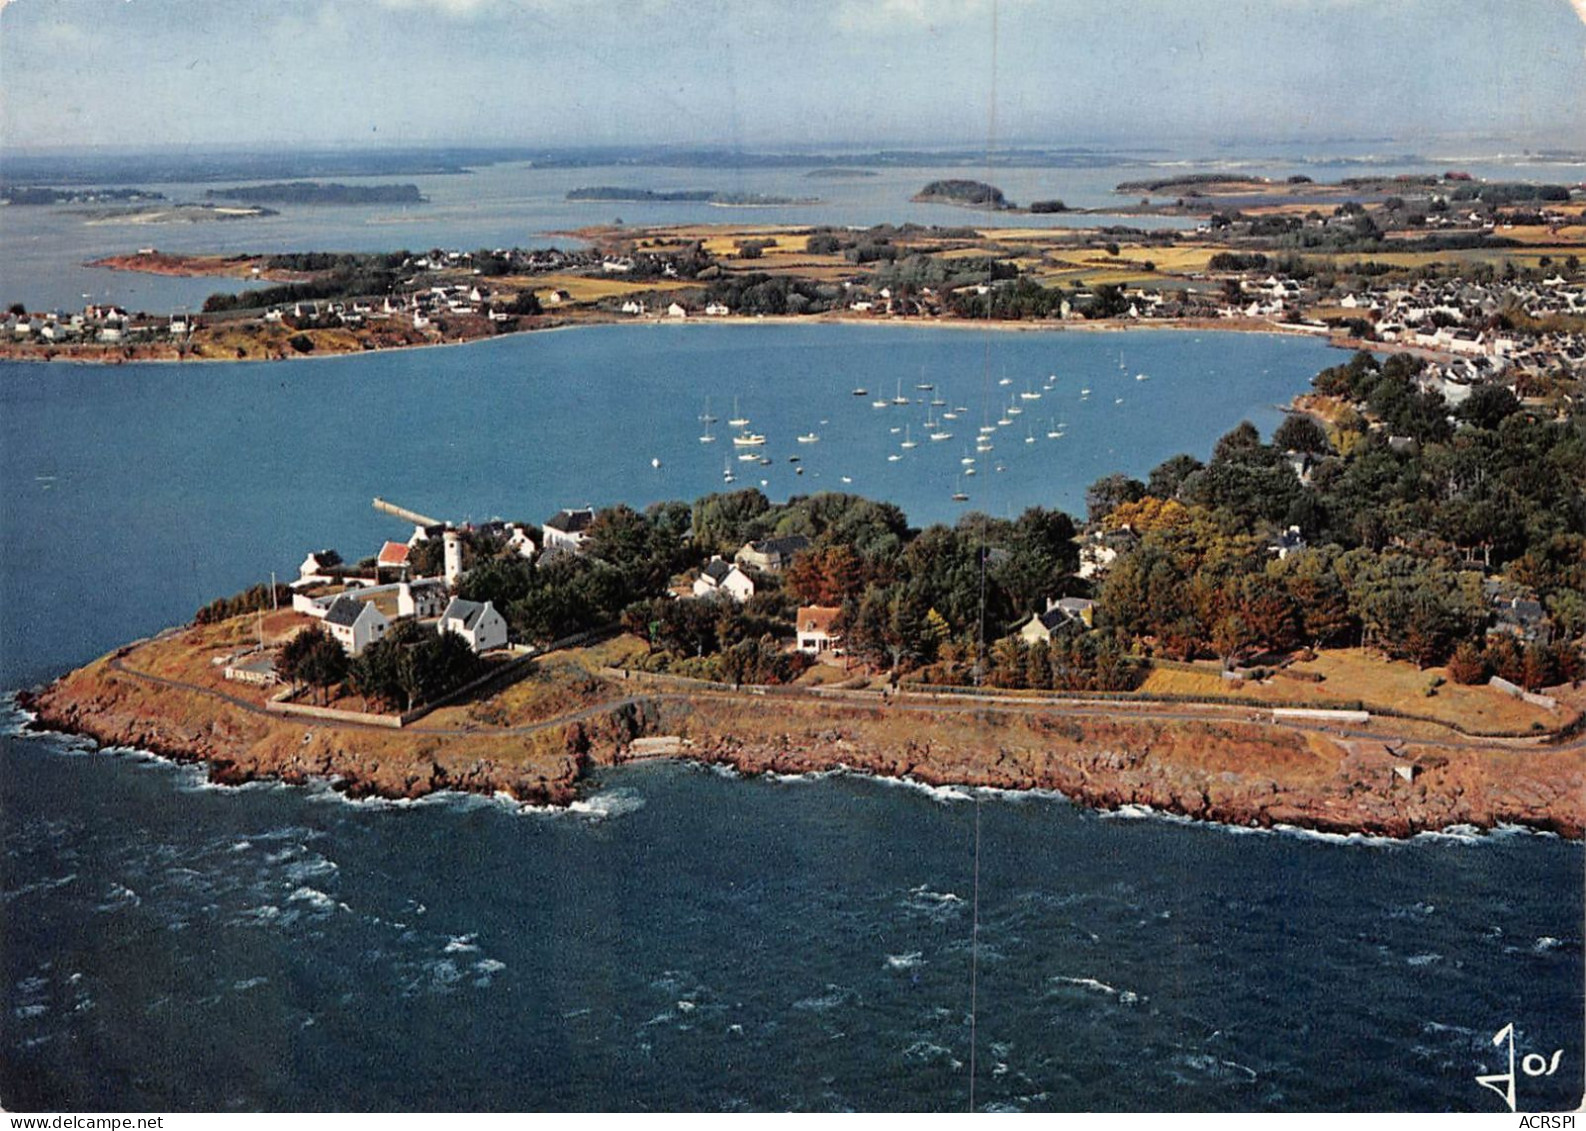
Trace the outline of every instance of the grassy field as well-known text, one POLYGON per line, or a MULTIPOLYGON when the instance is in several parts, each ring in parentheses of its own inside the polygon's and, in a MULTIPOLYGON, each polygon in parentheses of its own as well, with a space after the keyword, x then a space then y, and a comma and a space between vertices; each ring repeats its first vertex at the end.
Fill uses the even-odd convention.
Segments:
POLYGON ((574 303, 591 303, 606 299, 651 292, 680 290, 698 285, 676 280, 659 280, 629 281, 614 277, 589 277, 567 274, 550 274, 516 281, 521 287, 532 288, 542 302, 553 289, 566 291, 574 303))
POLYGON ((1263 683, 1234 683, 1221 678, 1213 662, 1194 672, 1172 669, 1154 669, 1142 689, 1150 694, 1253 698, 1261 700, 1308 703, 1321 708, 1360 701, 1370 709, 1386 708, 1450 723, 1473 733, 1526 731, 1536 724, 1549 731, 1571 720, 1573 713, 1548 711, 1485 686, 1462 686, 1448 680, 1445 668, 1419 669, 1407 662, 1388 662, 1356 648, 1321 652, 1314 662, 1293 664, 1292 671, 1323 675, 1321 683, 1277 677, 1263 683), (1425 693, 1437 678, 1443 681, 1430 696, 1425 693))

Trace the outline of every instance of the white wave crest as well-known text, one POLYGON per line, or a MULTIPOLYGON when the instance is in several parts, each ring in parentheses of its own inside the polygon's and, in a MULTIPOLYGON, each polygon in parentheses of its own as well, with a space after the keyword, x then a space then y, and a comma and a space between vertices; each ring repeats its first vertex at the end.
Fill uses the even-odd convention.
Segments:
POLYGON ((932 799, 941 803, 969 801, 973 800, 973 796, 961 788, 950 785, 937 786, 909 777, 878 776, 873 779, 883 785, 906 788, 921 792, 932 799))
POLYGON ((850 988, 828 984, 825 993, 811 996, 794 1002, 791 1008, 802 1011, 827 1012, 853 999, 856 995, 850 988))
POLYGON ((962 1067, 962 1062, 953 1056, 950 1049, 932 1042, 922 1040, 914 1043, 902 1051, 902 1058, 906 1063, 915 1064, 944 1063, 954 1070, 962 1067))
POLYGON ((922 913, 937 921, 960 914, 964 908, 963 898, 954 893, 933 891, 924 884, 910 890, 902 905, 908 909, 922 913))
POLYGON ((304 902, 322 910, 333 910, 337 905, 335 900, 324 892, 309 886, 301 886, 292 891, 288 898, 288 902, 304 902))
POLYGON ((887 955, 885 961, 887 968, 898 970, 912 969, 924 964, 923 951, 913 951, 903 954, 887 955))
POLYGON ((138 906, 143 902, 138 893, 128 887, 118 883, 113 882, 104 902, 96 906, 96 910, 102 912, 117 911, 138 906))
POLYGON ((603 819, 622 816, 636 811, 644 806, 645 800, 635 789, 618 788, 598 793, 587 799, 572 802, 568 807, 569 812, 588 818, 603 819))

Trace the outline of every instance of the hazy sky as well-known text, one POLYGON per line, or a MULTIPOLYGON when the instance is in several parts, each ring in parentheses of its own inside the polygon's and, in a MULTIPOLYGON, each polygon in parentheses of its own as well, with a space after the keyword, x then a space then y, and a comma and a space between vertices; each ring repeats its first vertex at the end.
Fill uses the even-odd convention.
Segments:
POLYGON ((1430 139, 1475 135, 1586 148, 1586 0, 763 0, 12 0, 0 13, 0 141, 7 147, 106 145, 129 147, 223 144, 500 142, 561 145, 656 142, 755 147, 832 142, 984 143, 993 124, 998 143, 1137 142, 1182 136, 1208 140, 1430 139))

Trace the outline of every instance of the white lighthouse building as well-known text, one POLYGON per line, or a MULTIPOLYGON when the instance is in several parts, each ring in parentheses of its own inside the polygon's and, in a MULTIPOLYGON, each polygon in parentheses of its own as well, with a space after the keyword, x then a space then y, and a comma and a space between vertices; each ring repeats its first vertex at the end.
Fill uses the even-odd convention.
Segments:
POLYGON ((455 589, 459 583, 463 572, 462 565, 462 548, 459 532, 448 528, 444 533, 444 580, 449 588, 455 589))

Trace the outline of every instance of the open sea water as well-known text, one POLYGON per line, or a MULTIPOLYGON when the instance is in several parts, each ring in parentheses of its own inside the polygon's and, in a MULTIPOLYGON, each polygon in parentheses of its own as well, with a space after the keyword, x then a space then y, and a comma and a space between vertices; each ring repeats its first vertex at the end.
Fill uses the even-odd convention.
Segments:
MULTIPOLYGON (((744 780, 677 763, 604 772, 573 810, 551 813, 473 797, 351 805, 327 788, 210 787, 199 770, 22 731, 13 712, 0 739, 0 1100, 7 1109, 965 1109, 1014 1109, 1502 1110, 1474 1076, 1505 1067, 1491 1036, 1512 1021, 1520 1055, 1561 1053, 1555 1074, 1517 1081, 1523 1109, 1576 1105, 1582 1080, 1582 847, 1549 836, 1458 831, 1400 843, 1198 826, 1141 813, 1102 817, 1055 798, 921 788, 842 775, 744 780), (978 944, 975 929, 976 820, 980 825, 978 944)), ((542 518, 560 506, 689 498, 721 486, 724 463, 772 496, 841 487, 900 503, 916 523, 955 518, 961 453, 1018 391, 1043 391, 982 459, 966 505, 1009 516, 1034 503, 1078 510, 1086 482, 1115 469, 1138 475, 1180 449, 1200 454, 1244 415, 1268 430, 1315 370, 1342 358, 1311 340, 1210 334, 1019 334, 807 326, 604 328, 427 351, 253 366, 0 366, 0 676, 8 689, 35 684, 268 575, 291 576, 306 550, 332 544, 354 558, 407 531, 368 506, 376 493, 443 518, 542 518), (917 428, 929 404, 872 409, 870 400, 926 382, 969 411, 954 440, 903 450, 894 427, 917 428), (767 438, 768 467, 736 461, 726 439, 733 402, 767 438), (699 443, 707 394, 718 440, 699 443)))

